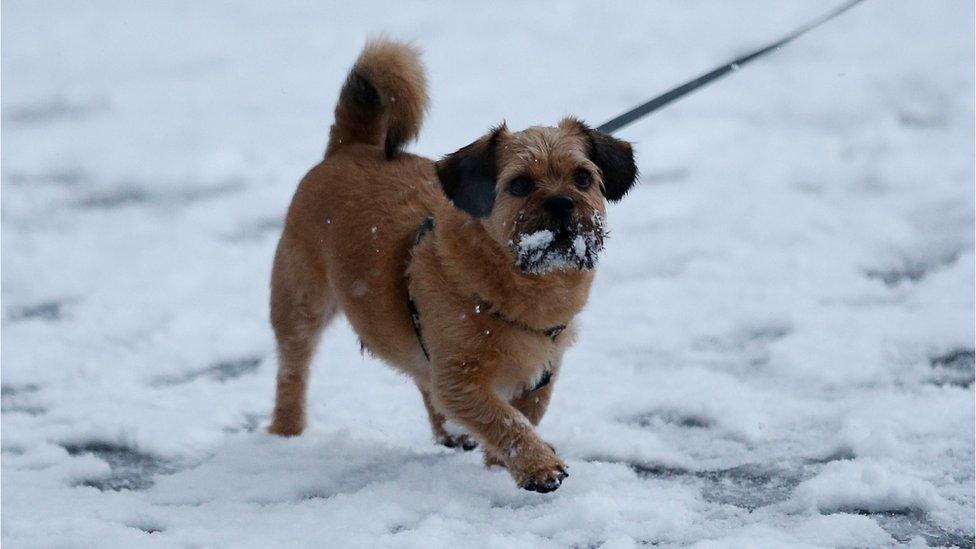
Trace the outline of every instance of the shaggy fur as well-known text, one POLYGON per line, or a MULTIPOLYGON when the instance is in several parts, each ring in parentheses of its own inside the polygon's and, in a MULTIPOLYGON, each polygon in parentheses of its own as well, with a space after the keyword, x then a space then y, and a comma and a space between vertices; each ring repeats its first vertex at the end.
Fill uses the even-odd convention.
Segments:
POLYGON ((415 379, 427 409, 435 439, 448 446, 474 447, 469 435, 450 435, 444 427, 445 417, 454 420, 483 445, 486 463, 506 466, 520 487, 543 492, 559 488, 567 467, 534 430, 545 411, 558 376, 563 353, 575 336, 574 317, 586 303, 596 258, 602 246, 605 199, 620 199, 637 177, 630 146, 568 117, 555 127, 535 127, 512 133, 504 126, 437 162, 400 151, 403 143, 417 136, 427 103, 426 85, 417 51, 406 45, 381 40, 367 45, 341 91, 325 159, 302 179, 288 212, 272 272, 271 319, 278 343, 279 365, 276 400, 270 432, 282 435, 298 435, 304 427, 309 364, 321 330, 340 311, 344 312, 366 349, 415 379), (422 334, 430 355, 428 362, 414 332, 407 303, 412 296, 421 314, 422 334), (519 253, 537 232, 554 235, 528 262, 519 253), (416 244, 416 230, 431 215, 435 226, 416 244), (514 180, 532 181, 530 193, 516 197, 514 180), (556 325, 568 327, 552 339, 545 332, 556 325), (535 388, 547 370, 552 382, 535 388))

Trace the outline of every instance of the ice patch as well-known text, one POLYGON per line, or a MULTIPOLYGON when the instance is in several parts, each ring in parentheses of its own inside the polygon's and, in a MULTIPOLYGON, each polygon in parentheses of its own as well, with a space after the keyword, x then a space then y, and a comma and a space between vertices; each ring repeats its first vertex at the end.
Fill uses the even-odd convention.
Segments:
POLYGON ((788 507, 798 510, 811 510, 821 512, 904 512, 913 511, 930 512, 945 508, 946 502, 929 482, 875 460, 829 462, 817 476, 801 483, 796 489, 788 507))

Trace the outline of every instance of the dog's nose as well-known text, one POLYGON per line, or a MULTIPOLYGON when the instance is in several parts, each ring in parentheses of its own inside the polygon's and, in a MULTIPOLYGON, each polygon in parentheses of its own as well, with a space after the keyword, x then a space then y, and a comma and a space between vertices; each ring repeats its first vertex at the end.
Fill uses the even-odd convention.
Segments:
POLYGON ((544 203, 544 209, 556 219, 563 219, 568 218, 575 208, 575 205, 571 197, 564 195, 558 195, 560 196, 549 197, 544 203))

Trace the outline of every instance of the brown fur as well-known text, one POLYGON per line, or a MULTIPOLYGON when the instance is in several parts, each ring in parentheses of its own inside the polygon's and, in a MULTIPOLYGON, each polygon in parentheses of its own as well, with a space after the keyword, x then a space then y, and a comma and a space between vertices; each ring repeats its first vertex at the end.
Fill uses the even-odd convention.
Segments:
MULTIPOLYGON (((516 264, 516 249, 520 236, 549 226, 542 202, 550 196, 572 196, 581 228, 604 216, 604 192, 619 168, 599 159, 600 135, 572 118, 554 127, 534 127, 514 134, 503 127, 439 162, 398 151, 403 142, 417 135, 427 99, 424 79, 416 50, 390 41, 369 43, 351 72, 340 97, 325 159, 307 174, 296 191, 277 250, 272 276, 271 319, 278 343, 279 363, 276 404, 270 432, 293 436, 303 429, 309 363, 322 328, 341 310, 372 353, 411 376, 420 389, 436 440, 448 446, 472 446, 465 437, 449 435, 444 427, 445 416, 457 422, 484 445, 487 464, 504 464, 520 486, 545 492, 556 488, 565 475, 565 465, 533 429, 543 416, 558 375, 562 354, 575 336, 574 316, 585 306, 594 271, 586 268, 567 268, 544 273, 527 272, 516 264), (489 214, 477 218, 460 208, 462 197, 451 193, 470 188, 471 174, 487 169, 493 198, 489 214), (428 362, 413 330, 407 304, 411 295, 421 314, 424 341, 432 359, 428 362), (505 192, 509 180, 527 175, 537 183, 532 194, 522 199, 505 192), (587 190, 574 185, 574 173, 582 168, 593 174, 594 184, 587 190), (433 215, 436 225, 415 245, 415 234, 423 219, 433 215), (547 366, 553 373, 550 384, 531 391, 547 366), (556 325, 568 327, 552 341, 543 331, 556 325)), ((613 140, 608 155, 623 154, 633 167, 629 145, 613 140)))

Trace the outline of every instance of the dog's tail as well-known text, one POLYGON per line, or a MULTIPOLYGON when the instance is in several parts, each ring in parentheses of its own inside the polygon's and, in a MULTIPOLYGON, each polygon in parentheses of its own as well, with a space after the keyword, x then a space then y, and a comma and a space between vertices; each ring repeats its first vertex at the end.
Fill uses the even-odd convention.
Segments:
POLYGON ((427 85, 418 50, 411 45, 383 39, 368 42, 349 74, 341 92, 335 111, 335 121, 332 126, 326 155, 348 144, 359 143, 383 146, 387 159, 395 156, 403 144, 417 137, 428 104, 427 85))

